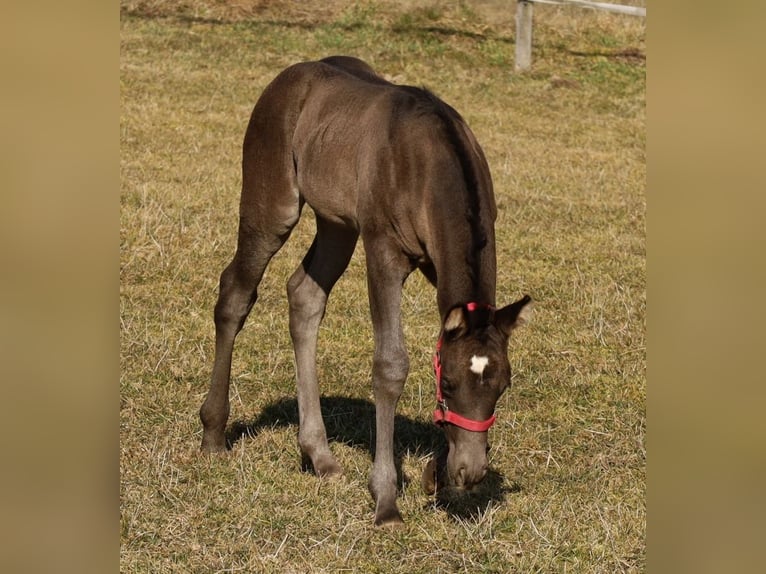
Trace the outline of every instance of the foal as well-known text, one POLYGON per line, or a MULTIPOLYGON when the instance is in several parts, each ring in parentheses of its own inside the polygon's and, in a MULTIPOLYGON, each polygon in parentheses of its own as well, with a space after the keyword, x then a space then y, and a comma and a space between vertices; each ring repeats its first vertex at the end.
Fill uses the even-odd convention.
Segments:
POLYGON ((437 408, 433 419, 444 428, 448 444, 446 483, 467 489, 485 478, 487 434, 498 398, 509 385, 511 372, 507 355, 510 332, 525 321, 531 308, 529 296, 503 308, 495 308, 496 270, 494 227, 496 208, 489 169, 481 148, 458 112, 426 90, 387 82, 357 58, 337 56, 287 67, 265 88, 252 113, 243 143, 243 178, 237 251, 221 276, 219 297, 215 309, 216 345, 211 387, 199 413, 204 427, 202 450, 225 451, 225 428, 229 413, 229 382, 234 341, 257 298, 257 288, 268 263, 288 238, 306 202, 316 214, 316 236, 303 261, 288 281, 289 321, 296 366, 300 449, 320 477, 342 472, 329 448, 321 412, 316 366, 317 334, 331 289, 347 267, 360 233, 365 247, 369 299, 375 342, 372 375, 376 409, 376 447, 369 487, 375 502, 375 525, 400 523, 393 445, 394 414, 410 366, 402 332, 400 304, 403 284, 412 271, 419 268, 435 287, 442 325, 435 363, 437 374, 437 408))

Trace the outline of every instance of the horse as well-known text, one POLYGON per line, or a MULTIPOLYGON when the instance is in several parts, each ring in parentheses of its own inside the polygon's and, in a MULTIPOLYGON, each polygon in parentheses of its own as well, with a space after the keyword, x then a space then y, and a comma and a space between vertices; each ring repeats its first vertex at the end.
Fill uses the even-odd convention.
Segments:
MULTIPOLYGON (((497 400, 510 384, 509 341, 512 330, 528 321, 532 305, 528 295, 504 307, 496 307, 496 259, 494 225, 497 211, 488 163, 473 133, 458 112, 427 89, 390 83, 361 60, 347 55, 289 65, 264 89, 250 116, 242 148, 242 185, 236 253, 221 274, 215 313, 215 354, 210 386, 199 414, 203 425, 202 452, 226 451, 225 428, 228 420, 231 361, 235 339, 258 297, 258 287, 269 261, 287 240, 307 203, 316 215, 316 233, 308 252, 288 281, 289 328, 295 356, 299 421, 298 442, 302 456, 322 478, 343 472, 329 448, 321 410, 316 364, 317 335, 331 290, 348 265, 361 234, 364 247, 374 346, 372 369, 376 425, 374 460, 368 484, 375 506, 374 525, 395 525, 403 523, 397 504, 397 480, 393 442, 395 410, 410 368, 401 321, 401 300, 404 281, 417 268, 436 289, 436 301, 442 321, 434 365, 437 376, 437 403, 433 420, 443 428, 448 448, 444 485, 468 490, 483 479, 488 469, 487 438, 497 400)), ((425 473, 435 472, 433 459, 425 473)))

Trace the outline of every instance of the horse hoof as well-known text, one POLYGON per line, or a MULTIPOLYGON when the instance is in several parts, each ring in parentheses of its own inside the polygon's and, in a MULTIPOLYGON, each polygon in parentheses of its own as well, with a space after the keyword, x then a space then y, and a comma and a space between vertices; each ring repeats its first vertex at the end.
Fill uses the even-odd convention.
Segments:
POLYGON ((342 476, 343 472, 342 468, 338 462, 331 456, 319 458, 316 462, 312 462, 312 466, 314 467, 314 471, 317 477, 325 479, 329 479, 342 476))
POLYGON ((203 453, 210 454, 224 452, 228 450, 226 446, 226 442, 224 437, 217 438, 213 439, 207 437, 203 437, 200 449, 203 453))
POLYGON ((428 461, 422 475, 422 488, 426 495, 433 495, 436 491, 436 462, 434 457, 428 461))
POLYGON ((376 514, 375 521, 375 526, 394 529, 404 527, 404 522, 399 512, 395 507, 394 509, 376 514))
POLYGON ((320 478, 326 480, 331 480, 342 477, 344 473, 343 472, 342 467, 336 464, 334 467, 324 469, 315 473, 320 478))

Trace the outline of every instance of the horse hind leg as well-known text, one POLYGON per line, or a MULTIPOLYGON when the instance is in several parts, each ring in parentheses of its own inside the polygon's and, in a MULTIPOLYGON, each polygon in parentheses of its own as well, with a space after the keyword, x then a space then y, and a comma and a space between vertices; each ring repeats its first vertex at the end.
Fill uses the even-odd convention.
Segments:
POLYGON ((200 411, 203 428, 202 450, 217 451, 226 449, 225 428, 229 413, 229 386, 232 354, 234 342, 257 298, 257 289, 267 265, 273 256, 282 246, 299 220, 302 204, 297 186, 294 160, 290 144, 292 129, 284 118, 292 113, 284 108, 286 100, 280 90, 266 90, 254 108, 243 143, 242 170, 242 192, 240 202, 239 234, 236 255, 221 275, 219 296, 215 309, 216 346, 212 378, 209 391, 200 411))
POLYGON ((229 414, 229 390, 232 355, 235 339, 257 299, 257 289, 270 260, 286 241, 300 214, 300 205, 296 198, 293 214, 282 208, 279 219, 275 219, 268 225, 255 225, 245 216, 241 217, 237 250, 233 259, 221 274, 219 294, 214 313, 216 339, 214 364, 209 391, 199 413, 203 426, 202 450, 208 452, 222 451, 226 449, 225 429, 229 414))
POLYGON ((358 235, 355 229, 334 224, 317 218, 317 234, 302 263, 290 278, 287 287, 290 313, 289 324, 295 354, 298 404, 299 410, 299 434, 298 439, 304 463, 310 462, 318 476, 329 476, 341 473, 341 468, 329 449, 325 427, 321 413, 316 364, 317 336, 331 289, 347 267, 354 250, 358 235))

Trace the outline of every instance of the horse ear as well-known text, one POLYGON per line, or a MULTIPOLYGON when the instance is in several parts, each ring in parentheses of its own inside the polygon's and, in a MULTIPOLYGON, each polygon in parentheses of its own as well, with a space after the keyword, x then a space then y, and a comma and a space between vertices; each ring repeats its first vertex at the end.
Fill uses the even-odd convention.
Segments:
POLYGON ((526 294, 523 298, 496 311, 494 320, 495 326, 503 332, 506 336, 510 336, 512 330, 529 322, 531 318, 533 306, 531 297, 526 294))
POLYGON ((462 306, 456 306, 448 312, 444 321, 443 328, 444 333, 450 338, 453 339, 463 335, 468 330, 468 326, 462 306))

